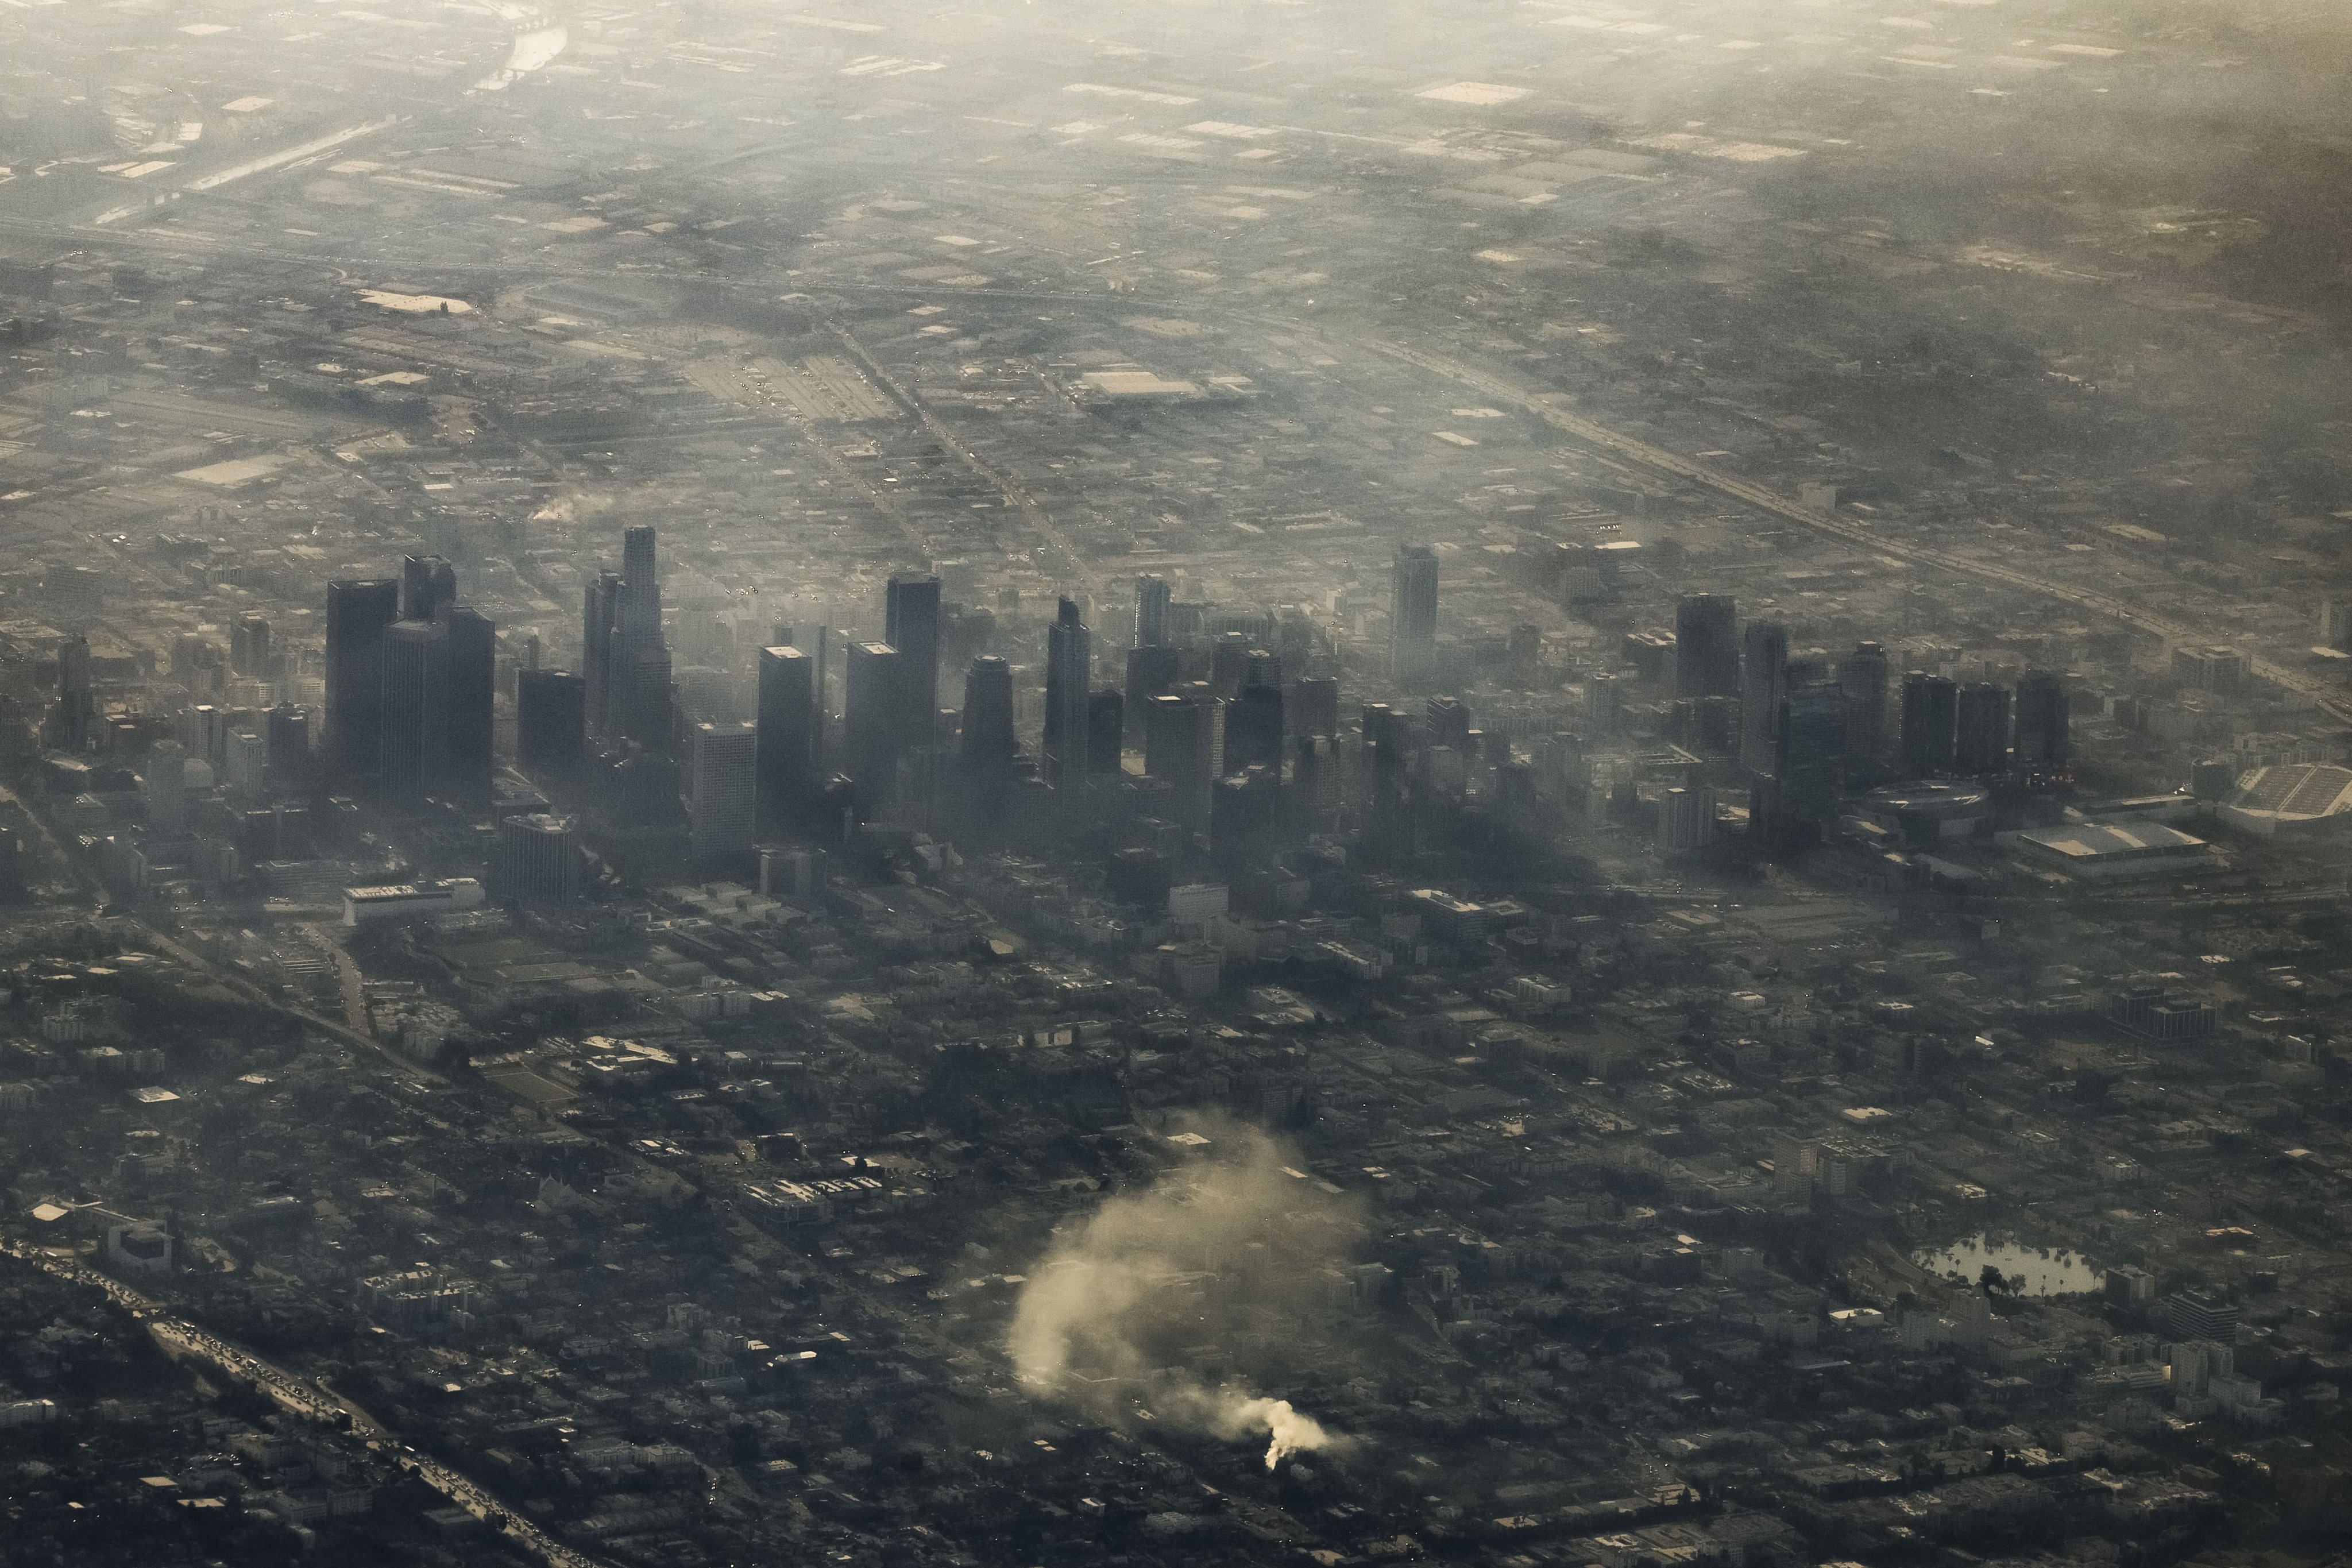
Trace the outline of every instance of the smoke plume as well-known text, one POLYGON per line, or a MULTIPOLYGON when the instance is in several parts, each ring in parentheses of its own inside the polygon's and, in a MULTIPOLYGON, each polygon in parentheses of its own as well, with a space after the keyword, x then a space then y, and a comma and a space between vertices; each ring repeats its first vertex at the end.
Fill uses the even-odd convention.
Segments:
POLYGON ((1008 1351, 1023 1381, 1042 1394, 1076 1405, 1099 1420, 1171 1425, 1231 1440, 1264 1434, 1269 1470, 1294 1453, 1341 1451, 1349 1442, 1285 1401, 1253 1393, 1249 1375, 1296 1373, 1300 1356, 1313 1353, 1314 1307, 1332 1291, 1362 1229, 1356 1208, 1298 1173, 1278 1143, 1254 1130, 1225 1123, 1199 1123, 1201 1158, 1163 1174, 1145 1191, 1109 1197, 1079 1225, 1063 1227, 1023 1289, 1008 1336, 1008 1351))

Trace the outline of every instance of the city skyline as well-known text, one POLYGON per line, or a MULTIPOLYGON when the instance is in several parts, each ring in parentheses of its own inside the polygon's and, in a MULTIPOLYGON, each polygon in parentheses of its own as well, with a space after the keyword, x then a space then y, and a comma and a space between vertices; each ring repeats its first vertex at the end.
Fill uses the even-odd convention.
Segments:
POLYGON ((596 0, 399 7, 0 4, 0 1566, 411 1568, 2339 1568, 2352 1529, 2352 1047, 2336 1016, 2352 975, 2352 301, 2343 109, 2352 17, 2307 0, 1954 0, 1892 16, 1860 0, 941 6, 596 0))

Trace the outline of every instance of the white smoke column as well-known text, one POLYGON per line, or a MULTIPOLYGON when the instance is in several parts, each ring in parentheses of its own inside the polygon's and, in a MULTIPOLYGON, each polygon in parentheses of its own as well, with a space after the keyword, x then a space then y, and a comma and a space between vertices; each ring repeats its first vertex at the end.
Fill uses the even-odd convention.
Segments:
POLYGON ((1297 1310, 1329 1269, 1348 1261, 1362 1228, 1354 1206, 1296 1174, 1280 1145, 1255 1130, 1220 1122, 1198 1124, 1210 1139, 1210 1157, 1169 1172, 1145 1190, 1108 1198, 1081 1225, 1062 1230, 1023 1289, 1006 1342, 1020 1378, 1041 1394, 1080 1405, 1099 1419, 1124 1420, 1141 1400, 1160 1422, 1233 1440, 1264 1432, 1269 1470, 1297 1452, 1340 1450, 1349 1441, 1285 1402, 1226 1384, 1212 1386, 1179 1362, 1183 1346, 1230 1314, 1276 1320, 1294 1329, 1306 1316, 1297 1310))
POLYGON ((1330 1449, 1339 1440, 1314 1418, 1298 1412, 1286 1401, 1260 1398, 1240 1400, 1230 1411, 1231 1421, 1244 1432, 1262 1427, 1268 1432, 1270 1439, 1265 1460, 1267 1470, 1274 1470, 1282 1459, 1297 1453, 1330 1449))

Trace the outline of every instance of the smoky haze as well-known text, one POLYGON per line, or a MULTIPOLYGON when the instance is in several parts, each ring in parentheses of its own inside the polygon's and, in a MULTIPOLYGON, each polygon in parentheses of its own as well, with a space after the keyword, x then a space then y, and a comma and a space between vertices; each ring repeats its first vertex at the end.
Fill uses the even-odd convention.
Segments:
POLYGON ((2352 1567, 2352 0, 0 0, 0 1568, 188 1562, 1240 1568, 1473 1563, 2352 1567))
POLYGON ((1326 1192, 1286 1163, 1297 1156, 1261 1131, 1220 1121, 1204 1121, 1188 1131, 1209 1141, 1200 1160, 1164 1173, 1143 1191, 1110 1196, 1079 1225, 1063 1228, 1023 1289, 1007 1337, 1007 1352, 1031 1391, 1108 1422, 1152 1421, 1232 1439, 1265 1433, 1267 1466, 1301 1452, 1344 1452, 1352 1443, 1285 1401, 1253 1392, 1247 1369, 1295 1362, 1299 1339, 1313 1336, 1314 1306, 1363 1237, 1360 1205, 1326 1192), (1244 1348, 1237 1376, 1212 1376, 1200 1366, 1244 1348))

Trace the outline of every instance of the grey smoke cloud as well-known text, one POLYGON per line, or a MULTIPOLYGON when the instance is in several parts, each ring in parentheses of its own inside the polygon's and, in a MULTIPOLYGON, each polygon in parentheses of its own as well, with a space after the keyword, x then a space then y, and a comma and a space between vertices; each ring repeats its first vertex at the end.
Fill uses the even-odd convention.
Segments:
POLYGON ((1292 1155, 1261 1131, 1224 1122, 1201 1122, 1193 1130, 1210 1140, 1198 1160, 1163 1174, 1146 1190, 1108 1197, 1082 1224, 1062 1230, 1022 1289, 1006 1345, 1022 1380, 1039 1394, 1076 1405, 1096 1418, 1119 1422, 1144 1417, 1233 1440, 1265 1433, 1269 1469, 1293 1453, 1341 1450, 1351 1442, 1282 1400, 1257 1394, 1240 1378, 1205 1376, 1197 1363, 1246 1343, 1265 1348, 1252 1359, 1270 1370, 1281 1363, 1280 1347, 1307 1343, 1312 1306, 1335 1268, 1349 1260, 1363 1231, 1359 1208, 1297 1174, 1292 1155))

